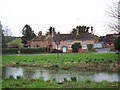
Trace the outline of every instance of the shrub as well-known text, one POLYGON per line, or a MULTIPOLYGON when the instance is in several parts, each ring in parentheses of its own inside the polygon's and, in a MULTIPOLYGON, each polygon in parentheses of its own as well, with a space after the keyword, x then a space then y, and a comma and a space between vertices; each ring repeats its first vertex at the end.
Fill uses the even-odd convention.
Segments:
POLYGON ((62 53, 62 50, 53 49, 52 52, 53 53, 62 53))
POLYGON ((9 77, 10 79, 14 79, 13 75, 10 75, 9 77))
POLYGON ((86 80, 85 82, 87 83, 91 83, 91 80, 86 80))
POLYGON ((53 77, 53 81, 56 81, 55 77, 54 79, 53 77))
POLYGON ((46 53, 48 49, 49 48, 45 47, 43 48, 28 48, 20 49, 21 53, 46 53))
POLYGON ((87 44, 88 50, 91 51, 92 51, 93 47, 93 44, 87 44))
POLYGON ((67 78, 64 78, 64 82, 67 82, 68 81, 67 78))
POLYGON ((114 46, 116 50, 120 51, 120 36, 116 38, 114 42, 114 46))
POLYGON ((17 54, 18 52, 18 48, 3 48, 2 51, 3 54, 17 54))
POLYGON ((2 53, 5 54, 11 54, 24 53, 46 53, 48 49, 49 48, 45 47, 43 48, 23 48, 19 50, 21 51, 18 51, 18 48, 6 48, 2 49, 2 53))
POLYGON ((81 48, 81 43, 79 42, 80 43, 76 43, 72 45, 72 51, 74 52, 78 52, 78 49, 81 48))
POLYGON ((21 79, 22 77, 21 76, 17 76, 17 79, 21 79))
POLYGON ((76 82, 77 80, 77 79, 74 75, 72 78, 71 76, 71 81, 72 81, 76 82))

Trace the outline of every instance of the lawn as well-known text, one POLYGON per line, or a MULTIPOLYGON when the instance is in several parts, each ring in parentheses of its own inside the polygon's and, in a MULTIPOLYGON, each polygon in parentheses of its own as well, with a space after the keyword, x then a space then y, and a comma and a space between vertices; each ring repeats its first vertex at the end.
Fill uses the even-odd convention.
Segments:
POLYGON ((57 60, 57 55, 3 55, 2 58, 2 65, 5 66, 35 66, 47 68, 51 68, 54 69, 52 68, 67 69, 65 70, 70 69, 82 70, 93 71, 107 71, 105 70, 112 71, 117 71, 118 67, 118 55, 114 53, 99 53, 101 54, 95 53, 97 54, 93 53, 88 53, 90 54, 60 54, 59 56, 59 60, 57 60), (87 67, 89 68, 86 68, 87 67))
POLYGON ((51 80, 44 81, 39 79, 11 79, 7 78, 3 80, 2 81, 2 86, 3 84, 2 88, 117 88, 118 90, 118 83, 120 82, 113 82, 103 81, 99 82, 87 80, 85 81, 77 81, 79 82, 71 81, 67 81, 59 82, 61 83, 51 80))

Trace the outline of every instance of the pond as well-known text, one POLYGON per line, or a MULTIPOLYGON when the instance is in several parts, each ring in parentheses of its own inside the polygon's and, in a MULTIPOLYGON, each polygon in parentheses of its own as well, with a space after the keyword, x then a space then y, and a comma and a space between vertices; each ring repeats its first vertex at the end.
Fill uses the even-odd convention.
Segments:
POLYGON ((16 76, 21 76, 26 79, 28 78, 32 78, 36 79, 39 78, 45 80, 43 81, 49 80, 51 79, 52 81, 54 77, 56 80, 57 81, 63 81, 65 77, 66 78, 67 78, 69 81, 72 76, 73 76, 77 77, 77 81, 93 80, 98 81, 106 80, 111 82, 116 81, 118 81, 118 77, 120 77, 120 75, 117 73, 100 72, 93 72, 85 71, 87 72, 83 71, 77 71, 61 70, 51 70, 39 68, 35 68, 31 67, 33 68, 28 67, 30 68, 26 67, 28 68, 18 67, 3 67, 2 70, 3 79, 5 77, 10 77, 8 76, 13 75, 14 78, 18 77, 16 76))

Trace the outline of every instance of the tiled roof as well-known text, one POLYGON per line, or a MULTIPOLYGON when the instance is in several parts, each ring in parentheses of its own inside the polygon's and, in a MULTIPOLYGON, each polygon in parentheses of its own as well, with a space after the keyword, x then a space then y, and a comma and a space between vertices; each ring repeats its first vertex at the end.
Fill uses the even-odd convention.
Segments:
POLYGON ((105 36, 100 36, 99 42, 114 42, 116 35, 119 35, 117 34, 108 34, 105 36))
POLYGON ((50 39, 52 37, 48 36, 37 36, 30 41, 40 41, 45 40, 43 41, 50 39))
POLYGON ((53 39, 54 39, 54 41, 60 40, 59 41, 72 40, 94 40, 94 35, 93 35, 89 33, 81 33, 77 36, 76 34, 56 34, 53 39))

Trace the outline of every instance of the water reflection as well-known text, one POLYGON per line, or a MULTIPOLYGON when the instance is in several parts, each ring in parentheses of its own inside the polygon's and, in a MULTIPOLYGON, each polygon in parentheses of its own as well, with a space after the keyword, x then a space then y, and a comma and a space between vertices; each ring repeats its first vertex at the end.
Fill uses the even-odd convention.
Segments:
POLYGON ((67 78, 69 81, 72 76, 76 76, 78 81, 82 81, 90 79, 91 80, 99 81, 106 80, 111 82, 116 81, 118 81, 118 73, 110 73, 98 72, 100 73, 92 72, 83 72, 77 71, 61 70, 49 70, 45 69, 31 68, 24 68, 20 67, 16 68, 15 66, 15 68, 11 67, 5 67, 7 68, 3 68, 3 77, 10 77, 8 76, 13 75, 14 79, 15 78, 18 76, 22 76, 24 78, 40 78, 44 80, 44 81, 55 78, 57 82, 58 81, 63 81, 65 77, 66 78, 67 78))

